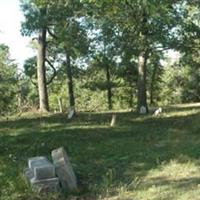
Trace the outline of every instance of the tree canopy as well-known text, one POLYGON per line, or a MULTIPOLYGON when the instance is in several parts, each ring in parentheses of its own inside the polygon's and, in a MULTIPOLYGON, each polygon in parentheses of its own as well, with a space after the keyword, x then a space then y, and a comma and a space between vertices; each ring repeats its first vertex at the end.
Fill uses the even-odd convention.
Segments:
MULTIPOLYGON (((139 113, 143 108, 147 114, 149 105, 161 105, 173 103, 199 101, 200 97, 199 84, 199 37, 200 33, 199 14, 199 1, 173 0, 138 0, 134 1, 128 0, 104 0, 100 1, 94 0, 21 0, 21 8, 25 18, 21 26, 21 34, 32 37, 34 45, 38 52, 35 56, 25 61, 22 79, 29 82, 28 93, 34 93, 34 106, 39 99, 38 107, 43 110, 50 110, 65 110, 69 107, 75 107, 79 110, 112 109, 136 108, 139 113), (175 62, 171 62, 167 57, 169 51, 177 51, 179 56, 175 62), (61 103, 64 108, 60 109, 61 103)), ((2 61, 8 62, 2 65, 2 70, 9 66, 7 73, 16 74, 16 67, 5 52, 9 51, 2 45, 4 55, 0 56, 2 61)), ((8 99, 12 102, 13 93, 11 92, 8 99)), ((16 96, 20 90, 13 89, 16 96)), ((16 77, 11 81, 17 81, 16 77)), ((2 84, 2 88, 7 87, 2 84)), ((27 102, 29 98, 25 98, 27 102)))

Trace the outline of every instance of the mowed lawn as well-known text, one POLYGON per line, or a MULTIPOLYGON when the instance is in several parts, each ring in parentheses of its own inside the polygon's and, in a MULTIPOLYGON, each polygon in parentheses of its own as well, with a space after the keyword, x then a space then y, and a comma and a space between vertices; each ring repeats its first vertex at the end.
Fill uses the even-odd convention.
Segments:
POLYGON ((9 200, 64 199, 86 199, 133 200, 200 200, 200 104, 189 104, 185 105, 178 105, 165 108, 163 113, 157 117, 151 115, 144 116, 139 116, 135 113, 127 112, 117 112, 116 127, 110 127, 111 113, 78 113, 78 116, 71 121, 67 119, 66 115, 51 115, 41 116, 37 114, 33 115, 23 115, 20 117, 1 118, 0 123, 0 200, 9 200), (69 194, 64 197, 46 197, 32 193, 23 176, 23 171, 27 164, 27 159, 36 156, 47 156, 51 161, 51 151, 63 145, 67 151, 78 178, 79 190, 78 194, 69 194))

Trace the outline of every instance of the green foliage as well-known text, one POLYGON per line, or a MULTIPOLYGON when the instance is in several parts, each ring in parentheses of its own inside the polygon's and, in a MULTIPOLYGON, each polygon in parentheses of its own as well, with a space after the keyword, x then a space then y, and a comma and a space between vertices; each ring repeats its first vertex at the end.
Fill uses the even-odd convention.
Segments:
MULTIPOLYGON (((107 90, 111 88, 113 108, 115 110, 132 108, 136 106, 138 78, 138 56, 144 51, 147 55, 147 68, 144 72, 149 103, 162 105, 194 101, 200 102, 200 57, 199 47, 200 43, 199 2, 195 0, 119 0, 21 0, 21 7, 25 17, 22 27, 22 35, 35 35, 42 27, 48 31, 47 46, 47 57, 54 65, 57 71, 57 75, 53 82, 48 88, 51 111, 59 111, 61 100, 63 105, 63 110, 67 111, 68 93, 66 68, 67 56, 71 57, 71 64, 75 93, 77 111, 90 111, 83 113, 77 112, 77 116, 70 121, 66 119, 66 115, 32 116, 25 115, 21 118, 0 119, 0 199, 4 200, 31 199, 60 199, 56 196, 46 197, 34 195, 25 183, 21 174, 28 158, 37 155, 46 155, 50 157, 51 150, 59 146, 63 146, 67 149, 78 177, 80 187, 80 191, 77 198, 94 199, 118 199, 150 199, 196 199, 199 195, 199 135, 199 104, 164 107, 164 111, 158 118, 150 115, 140 117, 134 113, 117 113, 116 127, 110 127, 111 113, 94 113, 94 111, 107 111, 107 90), (181 53, 180 62, 171 64, 164 59, 164 52, 167 48, 177 50, 181 53)), ((37 89, 30 81, 36 83, 36 57, 27 59, 24 66, 24 75, 19 76, 15 65, 9 56, 9 48, 2 44, 0 48, 0 114, 16 109, 16 97, 18 97, 18 107, 37 107, 38 98, 37 89)), ((51 78, 52 68, 48 62, 46 66, 47 81, 51 78)))
POLYGON ((21 8, 23 12, 25 19, 25 20, 26 21, 22 22, 21 31, 23 35, 27 35, 29 36, 35 33, 37 33, 37 31, 44 27, 46 27, 47 23, 49 22, 46 13, 46 7, 38 8, 34 0, 21 0, 21 8))
POLYGON ((148 60, 147 77, 147 90, 149 94, 149 96, 150 104, 152 105, 159 104, 157 103, 165 99, 163 96, 162 99, 160 94, 161 94, 163 86, 164 86, 163 82, 167 81, 163 75, 165 68, 161 63, 161 61, 163 58, 162 52, 156 52, 156 51, 151 53, 148 60))
POLYGON ((181 103, 181 99, 182 87, 181 88, 182 81, 180 81, 183 77, 183 73, 182 69, 178 66, 177 65, 175 66, 167 66, 163 69, 165 70, 163 74, 163 81, 161 84, 162 90, 160 96, 161 94, 162 103, 166 105, 168 104, 181 103))
POLYGON ((27 61, 26 59, 24 64, 23 68, 24 66, 24 71, 25 75, 31 78, 31 80, 33 76, 36 76, 36 67, 37 65, 36 60, 37 62, 36 57, 30 57, 32 58, 28 58, 27 61))
MULTIPOLYGON (((54 0, 21 0, 21 6, 26 19, 22 26, 22 32, 26 35, 34 34, 38 30, 43 27, 47 28, 49 32, 48 36, 48 57, 55 65, 58 72, 56 80, 49 86, 51 110, 58 110, 58 98, 62 98, 65 110, 68 99, 66 77, 66 54, 70 55, 72 67, 77 105, 79 110, 94 110, 99 103, 102 110, 106 109, 106 90, 110 87, 113 94, 112 99, 114 109, 126 109, 130 107, 135 107, 137 97, 138 75, 138 56, 144 49, 148 55, 146 75, 146 83, 148 102, 155 104, 164 104, 196 101, 200 101, 199 80, 199 54, 198 50, 199 44, 199 7, 196 1, 173 0, 150 0, 136 1, 124 0, 120 1, 104 0, 100 1, 94 0, 54 0), (164 49, 175 49, 182 53, 181 62, 174 65, 162 66, 161 64, 164 59, 164 49), (106 77, 109 68, 111 78, 109 82, 106 77)), ((27 60, 25 68, 25 73, 34 80, 36 77, 33 61, 27 60)), ((52 70, 47 64, 47 79, 50 79, 52 70)))
MULTIPOLYGON (((88 49, 88 43, 86 31, 83 28, 80 22, 79 22, 75 20, 71 20, 69 17, 69 22, 65 22, 62 24, 58 24, 54 29, 54 33, 58 39, 56 42, 56 45, 60 45, 58 47, 67 51, 73 59, 79 58, 81 56, 86 54, 88 49)), ((60 50, 64 52, 62 53, 65 53, 64 50, 60 50)))
POLYGON ((184 68, 186 72, 185 77, 185 83, 183 88, 182 97, 183 102, 199 102, 200 100, 200 81, 199 83, 200 77, 200 70, 199 66, 200 62, 198 54, 199 54, 197 50, 195 54, 191 57, 187 56, 186 55, 184 59, 183 57, 183 62, 181 63, 182 68, 184 68))
POLYGON ((17 70, 16 66, 10 58, 9 53, 9 49, 6 45, 2 44, 0 44, 0 113, 2 114, 5 112, 11 111, 15 110, 16 106, 16 95, 18 90, 17 85, 17 70))

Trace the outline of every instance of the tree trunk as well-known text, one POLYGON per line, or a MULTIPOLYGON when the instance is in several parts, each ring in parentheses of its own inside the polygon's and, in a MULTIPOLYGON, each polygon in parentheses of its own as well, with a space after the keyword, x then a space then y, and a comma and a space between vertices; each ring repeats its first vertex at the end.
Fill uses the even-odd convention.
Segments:
POLYGON ((63 107, 62 98, 60 97, 57 98, 58 102, 59 112, 62 113, 63 113, 63 107))
POLYGON ((105 62, 106 66, 106 72, 107 86, 107 94, 108 108, 110 110, 112 110, 113 106, 112 108, 112 90, 110 76, 110 69, 108 64, 106 63, 105 62))
POLYGON ((150 90, 150 104, 153 105, 155 104, 154 99, 154 89, 155 79, 157 71, 157 67, 155 64, 153 71, 151 79, 150 90))
POLYGON ((74 108, 75 110, 75 100, 74 96, 73 83, 72 72, 71 65, 70 56, 66 51, 66 57, 67 61, 66 64, 67 80, 68 90, 69 100, 69 104, 70 108, 74 108))
POLYGON ((129 85, 130 89, 129 98, 129 106, 132 110, 133 106, 133 102, 134 92, 134 88, 132 83, 129 83, 130 87, 129 85))
POLYGON ((147 56, 145 51, 143 51, 139 54, 138 63, 138 92, 137 107, 138 113, 143 114, 148 113, 147 99, 146 90, 146 66, 147 56))
POLYGON ((44 28, 40 30, 38 40, 38 47, 37 64, 37 73, 38 83, 39 101, 39 108, 41 112, 45 112, 49 111, 48 96, 46 82, 46 72, 45 65, 46 47, 46 29, 44 28))

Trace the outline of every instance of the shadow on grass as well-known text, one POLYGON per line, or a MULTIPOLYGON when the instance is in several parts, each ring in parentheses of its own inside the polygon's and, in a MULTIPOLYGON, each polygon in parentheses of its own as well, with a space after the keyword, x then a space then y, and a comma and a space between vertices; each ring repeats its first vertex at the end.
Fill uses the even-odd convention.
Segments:
MULTIPOLYGON (((42 155, 50 157, 51 151, 57 147, 64 146, 68 153, 73 164, 75 170, 78 175, 80 184, 82 189, 82 193, 90 193, 95 192, 95 188, 102 188, 105 184, 108 188, 114 185, 127 185, 137 177, 142 177, 146 175, 149 170, 156 168, 163 162, 167 162, 180 156, 185 155, 193 159, 198 159, 200 156, 200 145, 199 132, 200 128, 199 121, 199 114, 195 114, 183 117, 157 118, 153 118, 149 116, 139 117, 134 113, 117 113, 117 126, 113 128, 109 127, 111 117, 110 113, 93 114, 83 113, 71 121, 67 120, 65 115, 55 115, 46 117, 29 119, 20 119, 13 121, 6 121, 0 122, 0 130, 8 129, 7 132, 0 133, 0 159, 6 167, 3 170, 6 176, 10 176, 10 171, 18 169, 20 174, 26 165, 27 159, 34 156, 42 155)), ((160 180, 158 184, 165 184, 167 180, 160 180)), ((187 179, 181 183, 187 185, 187 179)))

